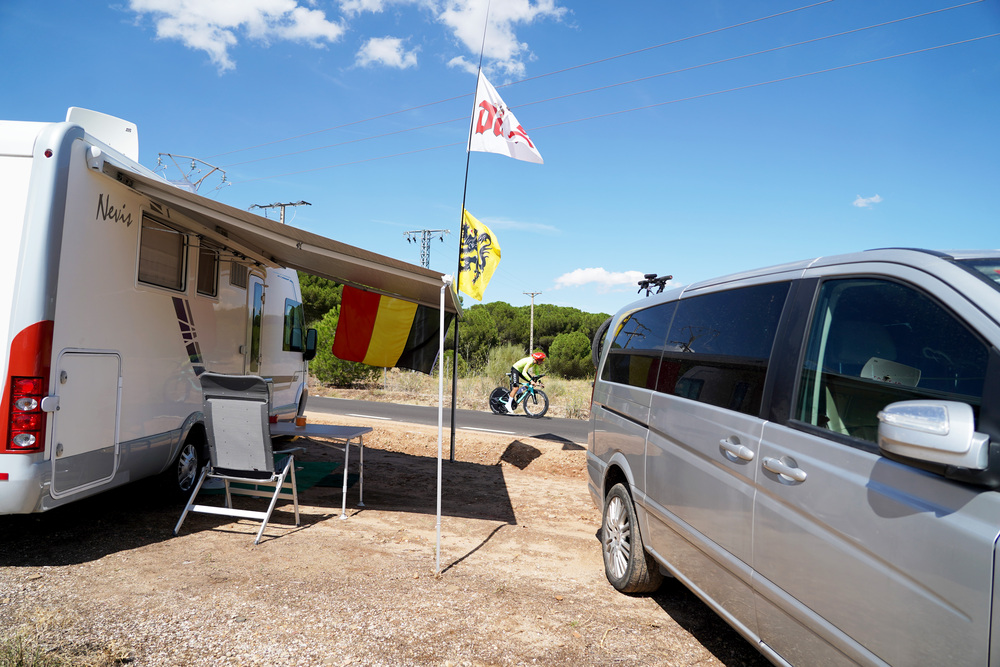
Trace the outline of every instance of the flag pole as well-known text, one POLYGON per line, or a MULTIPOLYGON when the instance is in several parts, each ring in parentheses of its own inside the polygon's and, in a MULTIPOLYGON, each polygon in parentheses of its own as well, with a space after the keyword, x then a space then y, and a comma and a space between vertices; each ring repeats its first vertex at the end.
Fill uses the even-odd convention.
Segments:
MULTIPOLYGON (((475 117, 476 103, 476 97, 478 90, 478 84, 481 74, 490 7, 490 2, 488 1, 476 81, 476 91, 473 96, 473 110, 470 120, 469 133, 467 147, 467 156, 463 189, 462 207, 460 214, 458 265, 455 277, 455 291, 457 298, 460 298, 460 290, 462 271, 462 253, 464 236, 462 232, 464 225, 468 179, 470 164, 471 153, 469 149, 473 133, 473 122, 475 117)), ((450 461, 455 462, 456 429, 457 377, 459 350, 459 319, 456 315, 454 319, 454 344, 452 390, 450 425, 450 461)))

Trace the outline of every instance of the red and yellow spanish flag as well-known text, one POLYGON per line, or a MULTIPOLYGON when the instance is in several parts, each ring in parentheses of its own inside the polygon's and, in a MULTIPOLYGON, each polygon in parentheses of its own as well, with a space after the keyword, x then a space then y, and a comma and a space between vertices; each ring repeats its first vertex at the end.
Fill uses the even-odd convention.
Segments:
MULTIPOLYGON (((429 373, 433 367, 439 347, 440 310, 345 285, 343 289, 340 312, 332 352, 339 359, 381 367, 399 367, 429 373)), ((454 314, 446 313, 446 330, 454 314)))

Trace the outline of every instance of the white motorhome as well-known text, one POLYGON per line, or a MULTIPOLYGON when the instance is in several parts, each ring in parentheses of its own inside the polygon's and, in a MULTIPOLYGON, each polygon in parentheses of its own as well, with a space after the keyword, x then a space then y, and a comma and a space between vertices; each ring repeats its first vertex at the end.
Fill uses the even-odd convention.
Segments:
POLYGON ((0 122, 0 177, 5 195, 0 217, 0 334, 2 394, 0 437, 0 514, 44 511, 128 482, 155 476, 181 492, 189 490, 206 455, 199 376, 204 370, 261 375, 272 382, 272 418, 291 419, 305 407, 307 362, 315 350, 315 331, 305 332, 297 273, 252 252, 243 241, 231 240, 223 222, 239 214, 213 201, 173 186, 139 164, 136 126, 116 118, 73 108, 64 123, 0 122))

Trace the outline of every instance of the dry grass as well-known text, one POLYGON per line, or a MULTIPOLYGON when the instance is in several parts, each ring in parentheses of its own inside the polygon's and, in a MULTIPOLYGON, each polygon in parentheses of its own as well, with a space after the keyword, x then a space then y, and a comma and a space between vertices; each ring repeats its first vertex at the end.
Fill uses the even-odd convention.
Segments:
MULTIPOLYGON (((376 401, 418 405, 437 406, 439 393, 439 381, 437 377, 400 369, 388 369, 378 383, 363 387, 345 388, 327 387, 310 378, 310 393, 314 395, 348 399, 376 401)), ((556 378, 544 378, 543 383, 545 392, 551 401, 548 416, 578 419, 588 419, 592 389, 591 380, 567 380, 556 378)), ((488 396, 498 384, 496 380, 483 376, 457 379, 457 409, 488 411, 488 396)), ((446 376, 444 384, 444 404, 451 407, 451 378, 446 376)))
POLYGON ((37 613, 31 625, 8 629, 0 637, 0 667, 115 667, 130 663, 134 654, 132 648, 116 640, 100 644, 76 641, 65 634, 66 618, 58 619, 52 610, 44 610, 37 613))

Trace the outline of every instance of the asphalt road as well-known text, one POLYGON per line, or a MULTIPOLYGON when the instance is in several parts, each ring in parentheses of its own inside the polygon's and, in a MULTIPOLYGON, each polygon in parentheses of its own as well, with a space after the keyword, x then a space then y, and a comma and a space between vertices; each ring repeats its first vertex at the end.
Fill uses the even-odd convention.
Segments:
MULTIPOLYGON (((516 437, 531 437, 573 444, 585 447, 587 443, 588 422, 583 420, 544 417, 532 420, 522 413, 510 415, 495 415, 489 412, 466 410, 456 410, 456 431, 466 430, 504 434, 516 437)), ((377 420, 438 426, 438 408, 432 407, 309 396, 307 410, 325 414, 350 416, 377 420)), ((451 409, 446 407, 443 414, 443 426, 450 433, 451 423, 451 409)))

